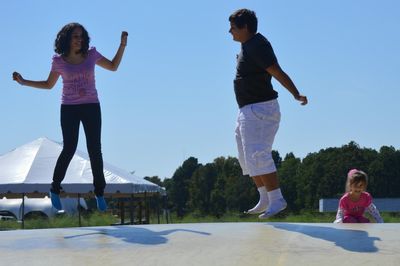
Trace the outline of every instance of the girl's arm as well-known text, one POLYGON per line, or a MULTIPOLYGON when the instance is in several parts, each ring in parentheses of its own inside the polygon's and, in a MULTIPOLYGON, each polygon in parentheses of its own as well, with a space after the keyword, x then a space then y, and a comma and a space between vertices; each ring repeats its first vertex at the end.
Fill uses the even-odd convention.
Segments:
POLYGON ((344 214, 343 209, 342 210, 339 206, 337 213, 336 218, 334 222, 335 223, 341 223, 343 222, 343 218, 344 214))
POLYGON ((128 33, 124 31, 123 31, 121 35, 121 42, 116 54, 112 60, 113 61, 111 61, 104 57, 99 60, 98 60, 96 64, 108 70, 112 71, 116 71, 118 68, 121 61, 122 57, 124 53, 125 48, 127 44, 127 39, 128 33))
POLYGON ((17 72, 14 72, 13 75, 13 80, 17 81, 20 84, 26 86, 28 86, 41 89, 52 89, 56 83, 59 77, 59 74, 55 72, 51 71, 48 76, 47 80, 43 81, 35 81, 27 80, 22 77, 22 75, 17 72))
POLYGON ((367 212, 375 219, 377 223, 382 223, 384 222, 378 210, 374 204, 372 202, 366 209, 367 212))

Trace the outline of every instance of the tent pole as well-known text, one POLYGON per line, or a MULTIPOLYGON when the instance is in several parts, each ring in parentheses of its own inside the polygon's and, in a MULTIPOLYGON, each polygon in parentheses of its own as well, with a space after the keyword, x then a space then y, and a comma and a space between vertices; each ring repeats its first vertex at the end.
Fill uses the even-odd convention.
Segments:
POLYGON ((77 207, 78 211, 79 227, 80 227, 82 226, 81 221, 81 215, 80 200, 80 193, 78 193, 78 200, 77 207))
POLYGON ((157 214, 158 224, 160 224, 160 210, 159 206, 160 196, 159 198, 160 194, 161 193, 157 192, 156 197, 157 197, 156 200, 156 206, 157 214))
POLYGON ((125 224, 125 208, 123 199, 120 198, 119 200, 120 206, 120 217, 121 221, 120 224, 123 225, 125 224))
POLYGON ((173 223, 172 218, 170 213, 170 209, 168 207, 168 197, 166 194, 165 199, 165 201, 167 213, 167 223, 173 223))
POLYGON ((22 193, 22 211, 21 218, 22 223, 21 225, 23 230, 25 226, 24 223, 24 215, 25 209, 24 211, 25 205, 25 193, 22 193))
POLYGON ((134 195, 132 192, 130 200, 130 224, 133 225, 134 223, 134 214, 133 216, 134 212, 133 210, 134 208, 134 195))
POLYGON ((147 192, 146 190, 144 195, 145 197, 145 214, 146 224, 150 224, 150 215, 149 204, 147 196, 147 192))
POLYGON ((166 221, 167 224, 169 224, 169 215, 167 205, 167 196, 165 195, 163 195, 163 208, 166 221))
POLYGON ((139 203, 139 224, 142 224, 142 200, 140 200, 139 203))

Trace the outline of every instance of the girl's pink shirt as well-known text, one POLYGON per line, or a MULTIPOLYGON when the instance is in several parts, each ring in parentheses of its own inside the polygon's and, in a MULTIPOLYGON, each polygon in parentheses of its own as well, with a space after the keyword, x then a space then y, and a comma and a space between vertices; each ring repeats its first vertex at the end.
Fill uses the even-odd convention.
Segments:
POLYGON ((350 197, 349 193, 345 193, 342 197, 339 202, 339 208, 341 208, 344 212, 344 216, 349 215, 359 217, 357 216, 362 216, 364 213, 366 208, 372 203, 372 199, 371 195, 367 192, 362 192, 358 201, 355 202, 350 199, 350 197))
POLYGON ((63 80, 63 85, 61 101, 62 104, 71 105, 93 103, 98 103, 99 101, 95 84, 95 65, 97 61, 103 57, 96 49, 95 47, 91 47, 88 51, 88 54, 85 60, 79 64, 71 64, 67 62, 59 55, 53 55, 51 71, 60 74, 63 80))

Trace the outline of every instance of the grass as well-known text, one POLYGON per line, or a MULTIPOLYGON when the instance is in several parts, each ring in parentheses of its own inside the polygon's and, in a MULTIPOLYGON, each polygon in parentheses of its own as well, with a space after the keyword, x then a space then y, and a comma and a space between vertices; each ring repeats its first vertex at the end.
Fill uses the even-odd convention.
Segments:
POLYGON ((298 214, 294 214, 286 213, 280 214, 267 220, 260 220, 257 215, 250 215, 234 213, 228 213, 219 218, 211 216, 203 216, 196 214, 190 214, 182 218, 175 217, 171 218, 174 223, 192 223, 205 222, 209 223, 220 222, 274 222, 302 222, 313 223, 320 222, 322 223, 327 222, 331 222, 334 220, 335 214, 325 213, 316 213, 308 212, 306 213, 298 214))
MULTIPOLYGON (((257 215, 249 215, 234 213, 228 213, 219 218, 211 216, 205 216, 195 213, 189 214, 182 218, 179 218, 174 215, 169 219, 169 223, 209 223, 232 222, 288 222, 311 223, 331 223, 334 221, 336 213, 303 212, 299 213, 291 213, 287 211, 267 220, 262 220, 258 219, 257 215)), ((33 216, 25 220, 24 227, 26 229, 62 228, 73 227, 79 227, 79 220, 77 216, 62 215, 51 218, 46 218, 39 216, 33 216)), ((81 225, 84 226, 110 226, 108 225, 119 223, 121 220, 110 213, 102 213, 94 212, 92 213, 88 213, 81 216, 81 225)), ((14 230, 22 228, 21 222, 18 222, 14 220, 9 220, 5 221, 0 221, 0 230, 14 230)), ((400 223, 400 213, 381 213, 385 223, 400 223)), ((156 216, 150 216, 150 223, 155 224, 159 222, 156 216)), ((166 223, 166 218, 161 216, 160 223, 166 223)))
MULTIPOLYGON (((250 215, 234 213, 228 213, 219 218, 211 216, 204 216, 194 213, 187 215, 183 218, 179 218, 175 216, 172 217, 172 223, 199 223, 230 222, 275 222, 318 223, 332 223, 335 219, 336 213, 328 212, 329 213, 324 213, 308 211, 303 212, 297 213, 284 212, 273 217, 267 220, 262 220, 258 219, 257 215, 250 215)), ((385 223, 400 223, 400 213, 381 213, 382 217, 385 223)))

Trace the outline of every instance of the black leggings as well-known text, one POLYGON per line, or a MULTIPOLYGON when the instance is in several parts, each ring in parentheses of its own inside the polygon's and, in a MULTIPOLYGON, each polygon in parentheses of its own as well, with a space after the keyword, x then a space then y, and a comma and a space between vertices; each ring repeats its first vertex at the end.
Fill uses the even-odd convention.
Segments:
POLYGON ((103 196, 105 186, 106 186, 103 169, 103 161, 101 149, 101 111, 99 102, 92 104, 66 105, 61 105, 61 123, 63 138, 63 149, 57 161, 54 171, 51 191, 59 195, 61 188, 61 183, 65 176, 68 167, 75 153, 78 142, 80 122, 82 122, 86 137, 87 148, 89 155, 93 176, 94 193, 98 196, 103 196))

